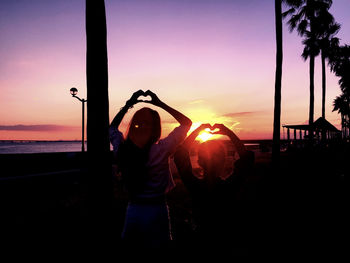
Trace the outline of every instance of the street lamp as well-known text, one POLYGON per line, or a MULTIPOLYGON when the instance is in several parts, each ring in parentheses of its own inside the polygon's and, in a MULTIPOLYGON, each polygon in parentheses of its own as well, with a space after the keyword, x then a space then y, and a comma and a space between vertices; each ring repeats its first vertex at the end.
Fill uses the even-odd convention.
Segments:
POLYGON ((75 87, 73 87, 70 89, 70 93, 72 96, 73 97, 77 98, 81 103, 82 101, 82 152, 86 151, 85 150, 84 143, 84 116, 85 106, 85 102, 87 102, 87 100, 83 99, 82 99, 75 95, 79 92, 78 91, 75 87))

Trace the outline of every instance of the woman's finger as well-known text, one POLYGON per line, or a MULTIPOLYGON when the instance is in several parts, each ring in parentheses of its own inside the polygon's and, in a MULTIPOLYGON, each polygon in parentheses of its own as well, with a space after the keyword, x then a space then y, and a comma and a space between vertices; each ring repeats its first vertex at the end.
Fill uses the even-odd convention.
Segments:
POLYGON ((155 95, 151 90, 147 90, 145 93, 146 97, 148 95, 152 96, 151 97, 155 95))
POLYGON ((136 91, 135 93, 139 94, 143 94, 144 92, 144 91, 140 89, 141 90, 136 91))
POLYGON ((210 131, 210 134, 214 135, 217 134, 224 135, 224 133, 220 130, 218 131, 210 131))
POLYGON ((225 125, 216 123, 211 127, 215 129, 218 128, 219 129, 223 127, 225 125))

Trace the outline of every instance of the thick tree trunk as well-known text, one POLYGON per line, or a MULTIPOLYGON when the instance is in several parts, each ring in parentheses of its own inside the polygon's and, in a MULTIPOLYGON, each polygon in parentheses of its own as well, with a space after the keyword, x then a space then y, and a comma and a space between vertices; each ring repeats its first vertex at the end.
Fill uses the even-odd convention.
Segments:
POLYGON ((282 19, 281 0, 275 0, 275 16, 276 38, 276 63, 275 82, 275 86, 274 109, 274 115, 273 136, 272 159, 273 164, 278 166, 280 155, 280 128, 281 106, 281 91, 282 69, 283 53, 282 44, 283 46, 282 39, 283 38, 282 31, 282 19))
POLYGON ((86 65, 87 87, 87 143, 88 165, 88 204, 89 228, 94 236, 105 235, 110 225, 108 221, 110 218, 112 195, 112 180, 110 156, 109 129, 109 112, 108 89, 108 66, 107 55, 106 22, 105 7, 104 0, 86 0, 86 38, 87 42, 86 65))

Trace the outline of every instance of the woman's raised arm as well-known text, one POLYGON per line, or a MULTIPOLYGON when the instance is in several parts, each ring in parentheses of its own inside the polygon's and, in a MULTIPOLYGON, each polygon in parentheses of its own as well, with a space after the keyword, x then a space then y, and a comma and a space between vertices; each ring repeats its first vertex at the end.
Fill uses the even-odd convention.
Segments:
POLYGON ((142 102, 150 103, 163 109, 166 111, 176 119, 180 124, 181 125, 190 127, 192 125, 192 121, 187 117, 183 114, 169 106, 163 102, 158 98, 156 94, 149 90, 148 89, 145 93, 145 96, 150 96, 152 100, 150 101, 144 101, 142 102))
POLYGON ((196 129, 187 137, 182 145, 184 147, 188 150, 189 150, 191 146, 197 137, 200 133, 202 131, 203 131, 208 128, 211 128, 211 125, 207 123, 208 124, 202 124, 196 129))
POLYGON ((212 133, 214 134, 218 134, 225 135, 229 137, 236 149, 238 153, 240 157, 241 156, 246 153, 246 148, 239 138, 237 137, 235 133, 224 125, 222 124, 215 124, 213 127, 213 129, 219 129, 219 131, 212 133))
POLYGON ((139 97, 145 94, 144 93, 142 90, 139 90, 134 93, 133 94, 132 96, 120 110, 116 115, 110 125, 112 127, 118 128, 121 122, 128 110, 128 109, 134 107, 132 106, 139 102, 142 102, 142 100, 138 100, 139 97))

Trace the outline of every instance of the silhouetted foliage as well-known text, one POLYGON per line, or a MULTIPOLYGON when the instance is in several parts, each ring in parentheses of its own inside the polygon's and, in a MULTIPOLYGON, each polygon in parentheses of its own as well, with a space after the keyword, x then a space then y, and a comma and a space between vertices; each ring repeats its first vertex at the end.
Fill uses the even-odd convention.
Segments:
MULTIPOLYGON (((323 55, 325 60, 327 54, 326 49, 327 45, 324 43, 332 38, 332 36, 336 34, 339 29, 339 25, 334 22, 334 18, 328 11, 332 4, 332 0, 311 0, 289 1, 285 0, 286 4, 292 7, 284 13, 284 17, 289 16, 288 24, 291 32, 292 31, 296 30, 298 34, 304 38, 302 42, 304 45, 304 49, 302 55, 303 59, 305 60, 309 59, 310 91, 309 120, 310 127, 314 119, 314 73, 315 57, 318 56, 323 48, 323 55)), ((324 86, 324 97, 325 95, 325 84, 324 86)), ((323 76, 325 80, 325 72, 323 76)))
POLYGON ((328 12, 328 9, 321 9, 319 15, 316 19, 316 23, 318 35, 318 45, 320 49, 321 53, 322 67, 322 117, 325 118, 325 108, 326 86, 326 59, 328 59, 332 53, 332 49, 336 48, 339 44, 339 39, 335 37, 340 29, 340 24, 336 23, 332 14, 328 12))
POLYGON ((349 104, 350 100, 350 74, 349 76, 350 68, 350 46, 346 45, 342 46, 334 46, 330 51, 329 58, 328 62, 331 67, 331 69, 339 79, 338 83, 339 83, 342 94, 334 99, 333 106, 333 111, 338 111, 341 115, 341 121, 343 133, 343 137, 349 137, 349 132, 350 108, 349 104))

